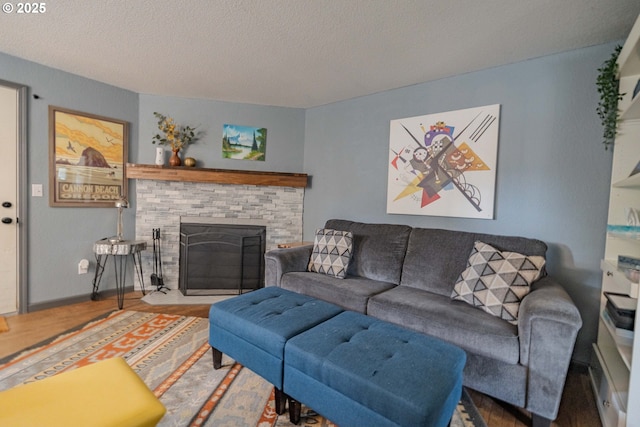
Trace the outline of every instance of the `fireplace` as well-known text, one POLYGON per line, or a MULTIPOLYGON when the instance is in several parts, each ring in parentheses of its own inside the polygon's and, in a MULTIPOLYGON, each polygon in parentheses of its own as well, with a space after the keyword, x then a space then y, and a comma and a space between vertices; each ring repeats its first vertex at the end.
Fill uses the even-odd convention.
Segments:
POLYGON ((264 262, 266 226, 250 225, 190 223, 182 222, 180 228, 179 287, 184 296, 195 295, 238 294, 260 288, 264 282, 264 262))
MULTIPOLYGON (((160 228, 162 237, 162 262, 164 285, 173 290, 179 290, 180 223, 195 223, 243 225, 257 225, 266 227, 266 250, 275 249, 279 243, 301 241, 304 188, 279 186, 222 184, 209 182, 187 182, 137 178, 136 183, 136 240, 146 240, 150 248, 153 229, 160 228)), ((143 251, 142 256, 143 269, 148 284, 148 275, 153 269, 153 251, 143 251)), ((181 173, 183 169, 161 168, 160 171, 181 173)), ((136 282, 137 290, 141 287, 136 282)))

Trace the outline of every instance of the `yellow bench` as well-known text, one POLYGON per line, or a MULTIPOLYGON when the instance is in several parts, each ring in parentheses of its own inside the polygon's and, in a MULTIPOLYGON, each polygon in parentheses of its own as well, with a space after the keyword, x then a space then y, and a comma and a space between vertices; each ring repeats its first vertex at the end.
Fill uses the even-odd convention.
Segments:
POLYGON ((165 408, 141 379, 122 358, 113 358, 56 375, 48 378, 0 392, 0 427, 151 427, 157 424, 166 412, 165 408))

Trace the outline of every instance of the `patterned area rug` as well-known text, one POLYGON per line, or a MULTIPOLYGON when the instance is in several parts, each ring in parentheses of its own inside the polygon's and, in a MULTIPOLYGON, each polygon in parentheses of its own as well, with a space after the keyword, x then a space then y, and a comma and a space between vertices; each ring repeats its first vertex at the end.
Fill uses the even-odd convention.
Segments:
MULTIPOLYGON (((41 379, 105 359, 120 356, 127 361, 167 408, 167 413, 158 426, 210 426, 291 427, 287 413, 279 417, 275 412, 273 387, 256 374, 225 356, 222 369, 212 369, 211 351, 208 342, 208 320, 200 318, 129 311, 118 311, 17 354, 0 360, 0 390, 41 379)), ((451 427, 487 427, 465 390, 452 420, 451 427)), ((335 426, 330 422, 303 406, 303 417, 299 426, 335 426)))

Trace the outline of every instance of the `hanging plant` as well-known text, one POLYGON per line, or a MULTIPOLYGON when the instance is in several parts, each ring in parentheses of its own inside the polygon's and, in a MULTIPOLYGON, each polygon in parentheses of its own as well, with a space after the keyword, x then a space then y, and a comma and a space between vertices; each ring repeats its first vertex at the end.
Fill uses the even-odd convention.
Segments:
POLYGON ((596 84, 600 99, 597 109, 597 113, 601 120, 604 129, 603 134, 605 149, 614 143, 615 137, 617 133, 617 129, 619 113, 618 108, 618 103, 622 98, 624 94, 619 94, 619 81, 617 77, 618 70, 617 59, 623 46, 618 45, 608 60, 603 63, 602 67, 598 69, 599 74, 597 78, 596 84))

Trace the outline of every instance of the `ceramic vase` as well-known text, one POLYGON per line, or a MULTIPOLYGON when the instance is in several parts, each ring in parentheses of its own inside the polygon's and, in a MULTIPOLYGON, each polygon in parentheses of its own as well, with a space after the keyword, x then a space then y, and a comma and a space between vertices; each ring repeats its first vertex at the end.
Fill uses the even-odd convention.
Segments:
POLYGON ((172 151, 173 153, 169 160, 169 161, 170 166, 180 166, 181 164, 181 160, 178 154, 180 150, 178 149, 173 149, 172 151))
POLYGON ((156 151, 155 162, 156 165, 163 166, 164 164, 164 148, 162 147, 156 147, 156 151))

